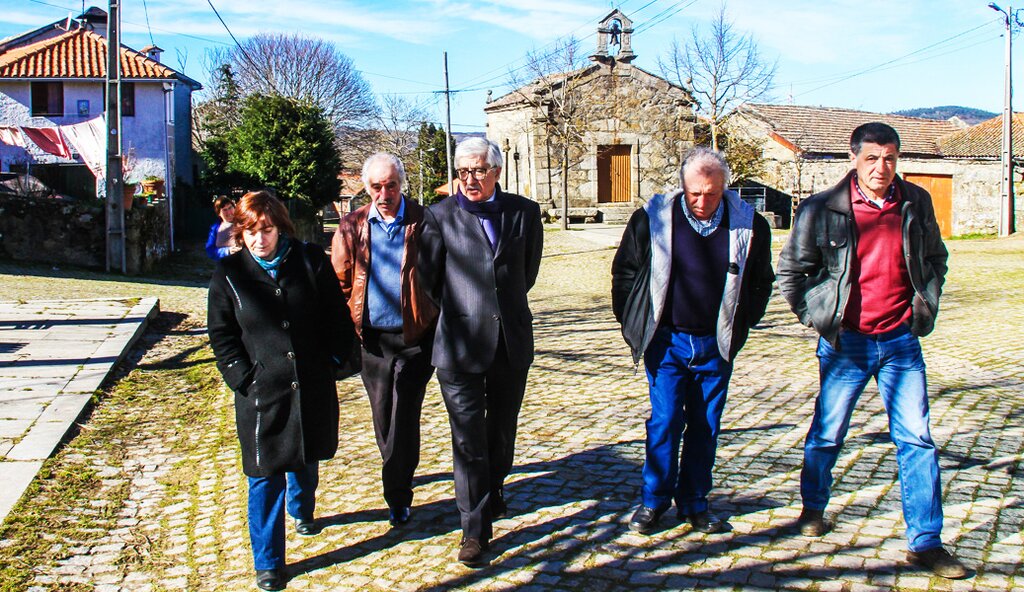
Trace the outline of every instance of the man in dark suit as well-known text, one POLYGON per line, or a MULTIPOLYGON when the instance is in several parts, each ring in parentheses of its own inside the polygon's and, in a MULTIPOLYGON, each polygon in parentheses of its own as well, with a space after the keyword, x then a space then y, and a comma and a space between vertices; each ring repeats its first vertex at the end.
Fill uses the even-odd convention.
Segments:
POLYGON ((480 566, 492 534, 492 520, 506 513, 502 486, 512 466, 518 416, 534 351, 532 317, 526 295, 537 279, 543 243, 543 231, 538 204, 524 197, 502 191, 497 185, 503 161, 499 146, 483 138, 470 138, 457 145, 454 159, 459 180, 457 194, 429 208, 424 217, 418 270, 424 287, 441 309, 431 354, 449 416, 452 433, 456 496, 463 534, 458 560, 468 566, 480 566))

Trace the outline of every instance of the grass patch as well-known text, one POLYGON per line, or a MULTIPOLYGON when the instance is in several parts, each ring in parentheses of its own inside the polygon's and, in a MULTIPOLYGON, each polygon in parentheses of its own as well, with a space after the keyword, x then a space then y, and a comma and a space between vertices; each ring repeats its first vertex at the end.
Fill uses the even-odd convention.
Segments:
POLYGON ((953 241, 966 240, 993 239, 998 238, 998 235, 993 233, 968 233, 964 234, 949 237, 945 240, 953 241))
MULTIPOLYGON (((54 567, 71 556, 84 553, 116 529, 132 489, 132 477, 125 468, 130 449, 151 438, 172 445, 178 458, 191 458, 195 448, 204 443, 208 425, 224 422, 219 416, 228 415, 221 400, 223 385, 201 337, 190 336, 177 339, 195 346, 179 366, 132 370, 106 393, 99 393, 92 415, 79 434, 55 456, 44 463, 42 469, 0 529, 0 591, 29 589, 38 575, 50 576, 54 567)), ((203 469, 193 461, 183 461, 174 472, 176 483, 167 485, 171 503, 192 497, 203 469)), ((159 565, 149 566, 147 547, 157 542, 144 540, 141 548, 129 543, 114 562, 122 571, 163 568, 159 565)), ((59 577, 61 590, 93 589, 93 585, 63 575, 59 577)), ((184 558, 165 557, 172 565, 184 558)))

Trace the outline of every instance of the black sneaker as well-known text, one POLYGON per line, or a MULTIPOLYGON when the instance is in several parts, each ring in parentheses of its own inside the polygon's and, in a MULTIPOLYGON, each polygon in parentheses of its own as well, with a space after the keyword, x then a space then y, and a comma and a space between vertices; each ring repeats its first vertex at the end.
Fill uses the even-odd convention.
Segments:
POLYGON ((949 579, 960 579, 965 578, 969 575, 967 569, 960 561, 941 546, 919 552, 907 551, 907 560, 912 564, 926 568, 941 577, 949 579))
POLYGON ((645 506, 641 506, 634 514, 631 519, 629 525, 630 529, 641 534, 647 534, 653 531, 660 517, 664 514, 665 510, 658 510, 645 506))

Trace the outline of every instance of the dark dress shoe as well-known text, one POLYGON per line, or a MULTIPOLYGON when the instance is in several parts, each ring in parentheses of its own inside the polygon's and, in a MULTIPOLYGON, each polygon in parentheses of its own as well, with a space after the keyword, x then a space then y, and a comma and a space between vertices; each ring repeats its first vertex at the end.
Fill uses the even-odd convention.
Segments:
POLYGON ((907 551, 907 560, 912 564, 926 568, 936 575, 948 579, 960 579, 968 577, 969 573, 966 567, 954 556, 940 546, 920 552, 907 551))
POLYGON ((399 526, 407 524, 409 522, 411 514, 411 509, 409 506, 393 507, 389 509, 389 523, 393 526, 399 526))
POLYGON ((797 521, 797 525, 802 536, 819 537, 830 531, 832 526, 830 522, 826 521, 824 517, 824 511, 804 508, 801 513, 797 521))
POLYGON ((458 555, 458 561, 463 564, 469 567, 481 567, 485 564, 484 555, 487 545, 476 538, 471 537, 463 539, 458 555))
POLYGON ((629 524, 630 529, 641 534, 647 534, 653 531, 660 517, 664 514, 665 510, 658 510, 645 506, 641 506, 633 515, 629 524))
POLYGON ((317 534, 319 531, 314 520, 312 519, 295 519, 295 528, 297 533, 303 536, 311 536, 317 534))
POLYGON ((268 570, 256 570, 256 586, 262 590, 277 591, 285 589, 285 580, 280 570, 276 569, 268 570))
POLYGON ((703 511, 688 515, 687 519, 691 526, 692 530, 707 534, 719 533, 727 531, 730 528, 727 522, 719 519, 713 514, 708 511, 703 511))

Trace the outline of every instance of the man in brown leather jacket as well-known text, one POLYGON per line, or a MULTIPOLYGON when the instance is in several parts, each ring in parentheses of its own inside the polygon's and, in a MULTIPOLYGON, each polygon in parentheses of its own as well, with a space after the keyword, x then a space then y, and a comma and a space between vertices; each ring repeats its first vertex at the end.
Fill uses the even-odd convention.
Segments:
POLYGON ((419 458, 419 420, 426 384, 432 375, 431 346, 437 309, 421 288, 416 277, 417 245, 421 231, 424 207, 400 193, 406 174, 401 161, 391 154, 377 153, 367 158, 362 170, 362 179, 371 202, 342 218, 333 239, 331 259, 362 345, 362 378, 370 401, 376 438, 383 462, 382 476, 384 497, 389 507, 389 520, 394 527, 408 522, 413 495, 412 481, 419 458))

